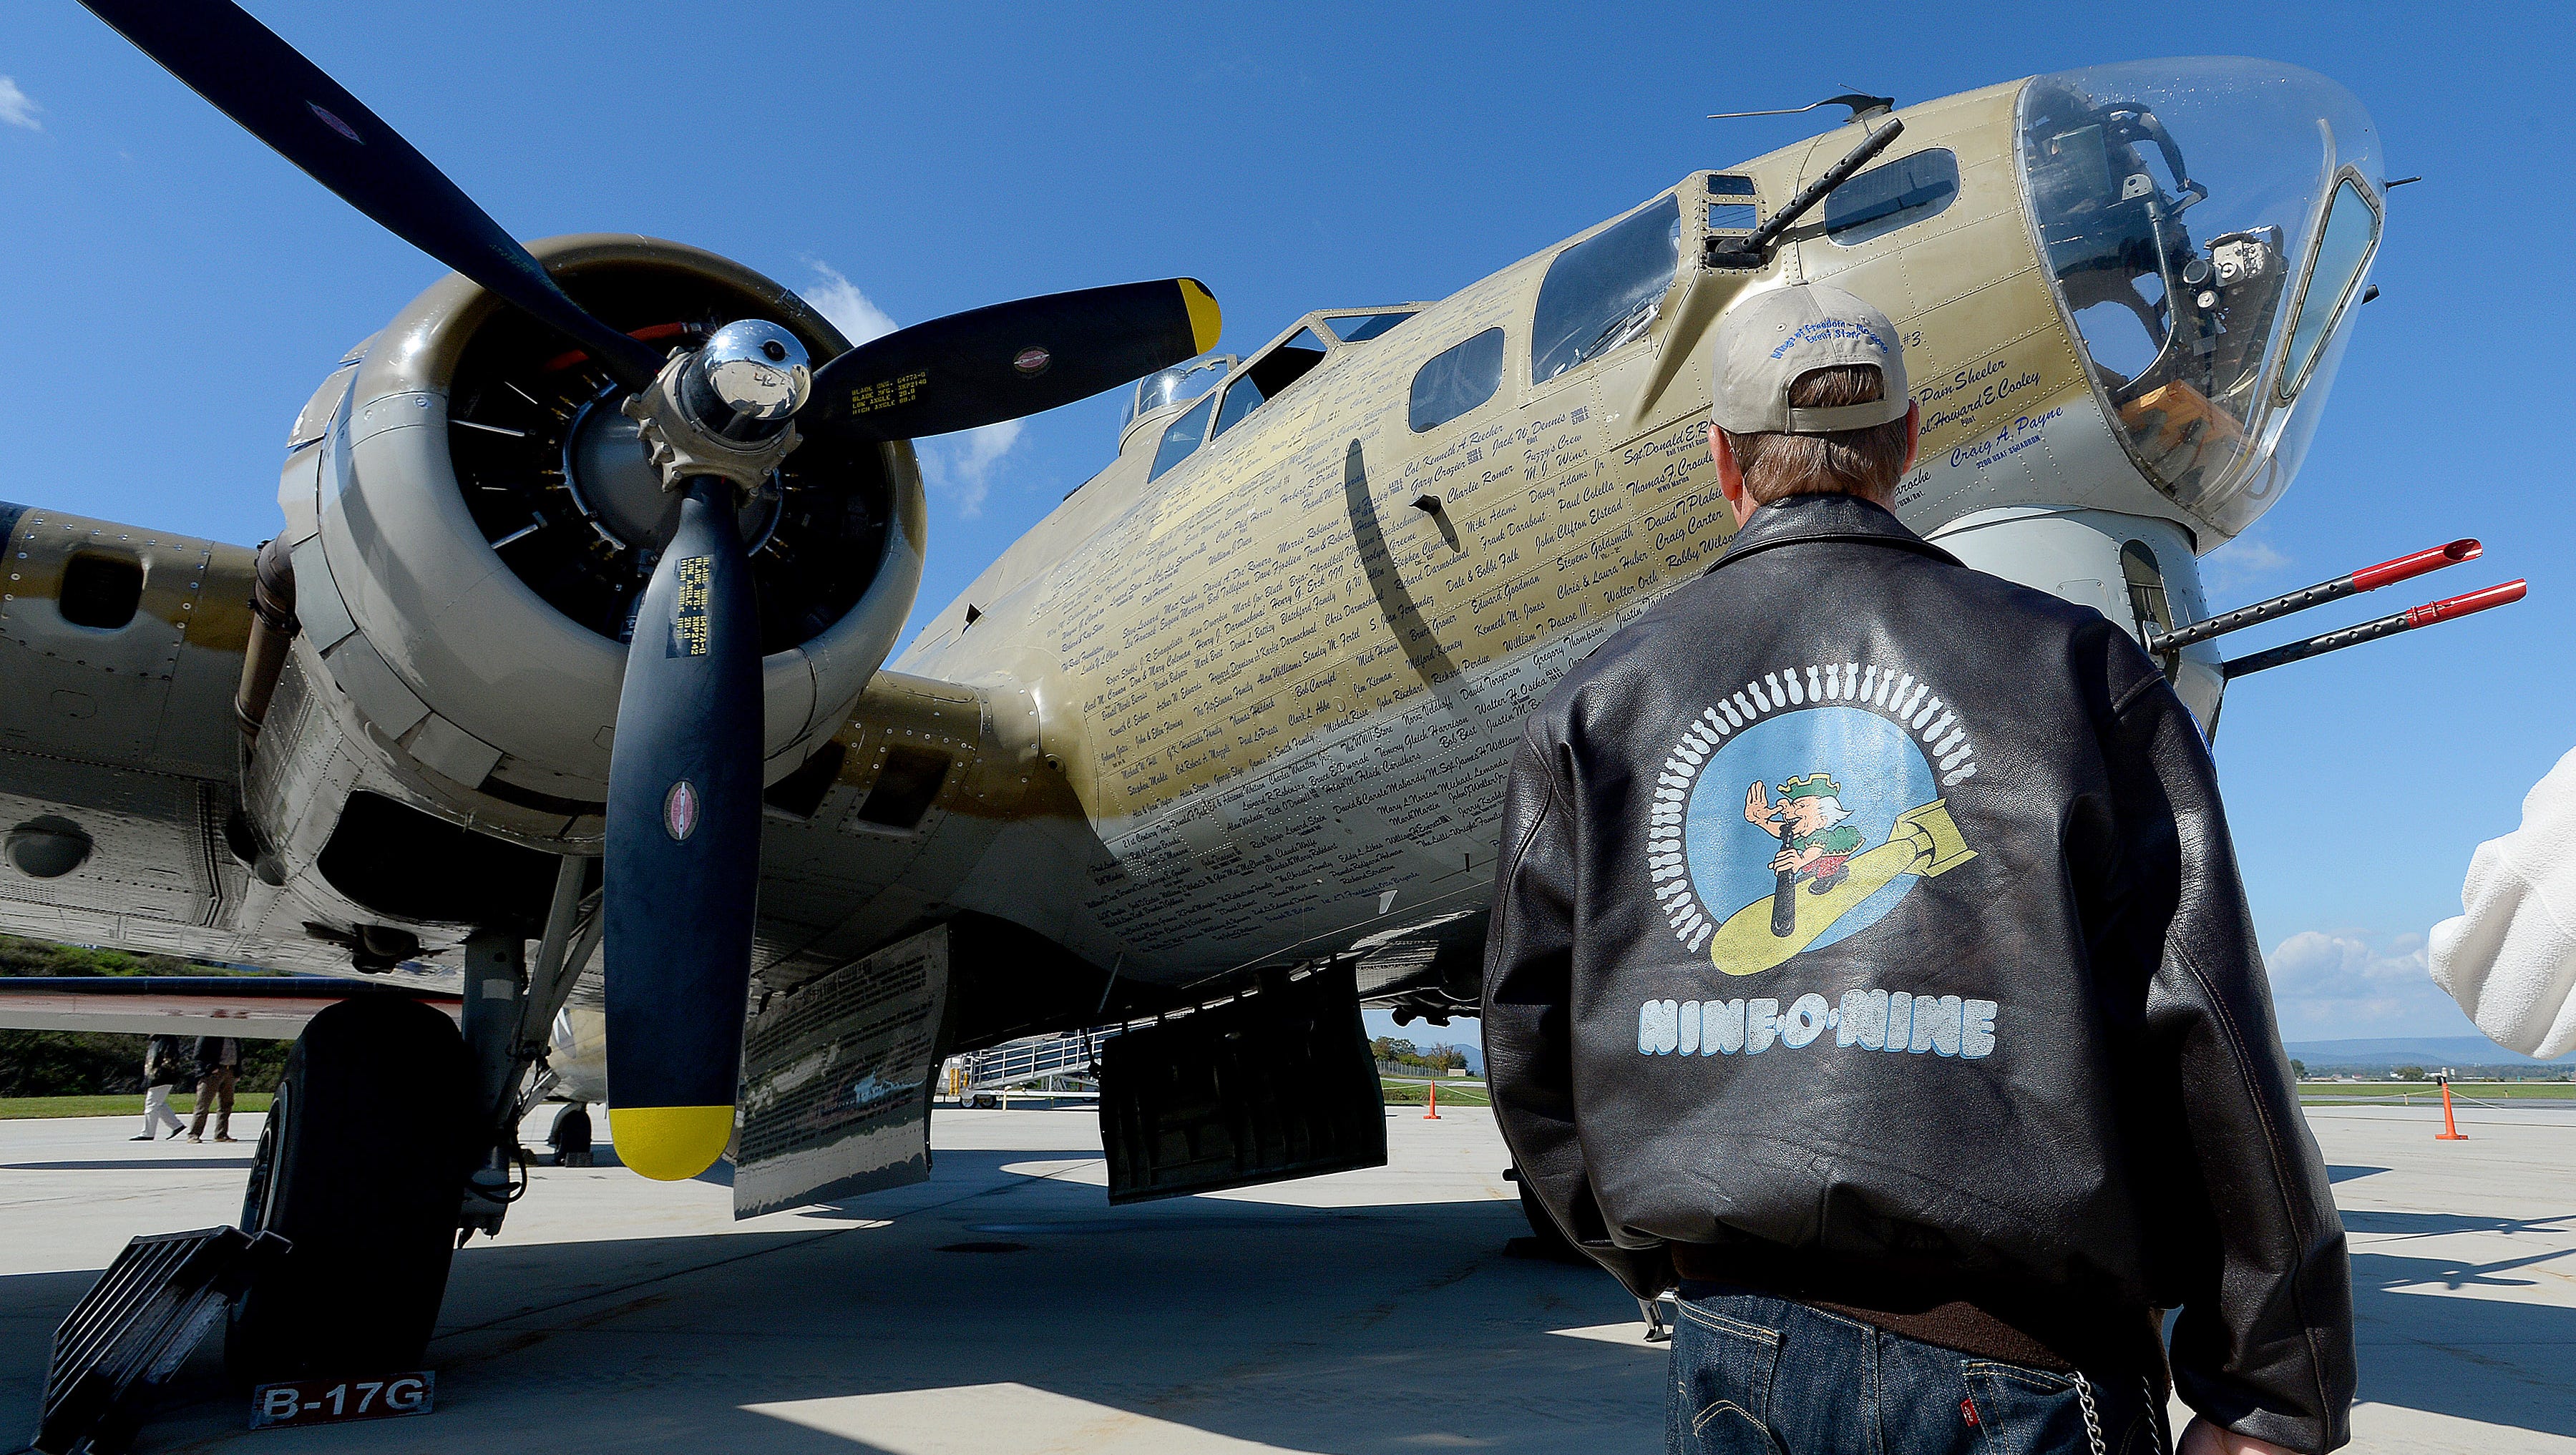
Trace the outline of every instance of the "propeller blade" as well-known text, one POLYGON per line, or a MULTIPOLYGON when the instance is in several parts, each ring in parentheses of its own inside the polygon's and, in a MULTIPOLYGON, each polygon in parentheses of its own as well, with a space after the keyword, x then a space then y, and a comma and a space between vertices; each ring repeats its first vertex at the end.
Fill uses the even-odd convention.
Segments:
POLYGON ((1213 297, 1195 279, 1181 278, 1046 295, 959 313, 898 330, 843 353, 817 371, 812 398, 797 424, 810 437, 829 430, 869 441, 940 435, 1027 416, 1102 392, 1212 349, 1221 331, 1221 313, 1213 297))
POLYGON ((758 878, 763 709, 756 601, 728 483, 703 476, 687 482, 678 527, 647 585, 630 643, 612 747, 605 855, 606 1048, 612 1132, 623 1163, 648 1177, 676 1181, 702 1173, 722 1153, 732 1132, 758 878))
POLYGON ((649 384, 662 363, 661 353, 592 317, 564 294, 531 255, 410 144, 318 67, 229 0, 82 0, 87 8, 219 109, 344 200, 396 235, 592 351, 623 387, 639 391, 649 384))

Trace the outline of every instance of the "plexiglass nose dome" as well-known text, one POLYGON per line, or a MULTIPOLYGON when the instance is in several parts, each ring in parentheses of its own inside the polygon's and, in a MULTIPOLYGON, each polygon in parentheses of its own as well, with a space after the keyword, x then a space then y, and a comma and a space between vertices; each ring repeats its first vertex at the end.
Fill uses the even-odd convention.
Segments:
POLYGON ((2146 477, 2214 532, 2203 550, 2241 531, 2275 501, 2303 458, 2350 329, 2349 320, 2380 236, 2384 182, 2375 129, 2355 97, 2323 76, 2277 63, 2237 58, 2191 58, 2119 64, 2033 78, 2020 96, 2021 169, 2040 250, 2108 413, 2146 477))

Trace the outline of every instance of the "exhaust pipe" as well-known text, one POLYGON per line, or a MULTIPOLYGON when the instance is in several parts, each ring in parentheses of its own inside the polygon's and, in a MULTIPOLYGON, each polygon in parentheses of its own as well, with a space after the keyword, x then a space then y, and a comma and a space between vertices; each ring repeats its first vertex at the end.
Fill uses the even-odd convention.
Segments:
POLYGON ((281 538, 265 542, 257 552, 251 605, 253 618, 235 705, 245 756, 254 748, 283 669, 289 645, 300 628, 295 612, 296 590, 290 550, 281 538))

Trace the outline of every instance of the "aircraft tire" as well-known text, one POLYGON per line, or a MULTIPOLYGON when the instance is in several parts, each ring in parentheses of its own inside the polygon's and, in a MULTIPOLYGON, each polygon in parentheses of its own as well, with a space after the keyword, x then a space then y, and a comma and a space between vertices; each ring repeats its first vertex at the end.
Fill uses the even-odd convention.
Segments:
POLYGON ((1531 1231, 1532 1242, 1531 1253, 1550 1261, 1578 1264, 1590 1264, 1591 1260, 1567 1240, 1525 1179, 1515 1176, 1525 1220, 1531 1231))
POLYGON ((417 1369, 436 1322, 459 1226, 460 1201, 474 1143, 470 1070, 461 1035, 446 1014, 413 1000, 369 999, 335 1003, 313 1018, 292 1049, 255 1156, 240 1225, 284 1235, 292 1249, 235 1302, 227 1329, 226 1366, 236 1379, 252 1383, 344 1373, 369 1376, 417 1369))

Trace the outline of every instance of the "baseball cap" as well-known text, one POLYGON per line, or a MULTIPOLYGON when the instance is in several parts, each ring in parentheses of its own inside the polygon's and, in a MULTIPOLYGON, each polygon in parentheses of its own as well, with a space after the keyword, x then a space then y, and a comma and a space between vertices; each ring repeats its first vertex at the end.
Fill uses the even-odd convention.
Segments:
POLYGON ((1717 325, 1712 418, 1731 434, 1773 433, 1818 434, 1873 427, 1903 417, 1909 406, 1907 376, 1895 328, 1884 312, 1845 290, 1822 284, 1797 284, 1764 291, 1735 303, 1717 325), (1803 375, 1817 369, 1850 364, 1874 365, 1883 372, 1883 395, 1879 400, 1838 407, 1796 408, 1788 404, 1792 384, 1803 375))

